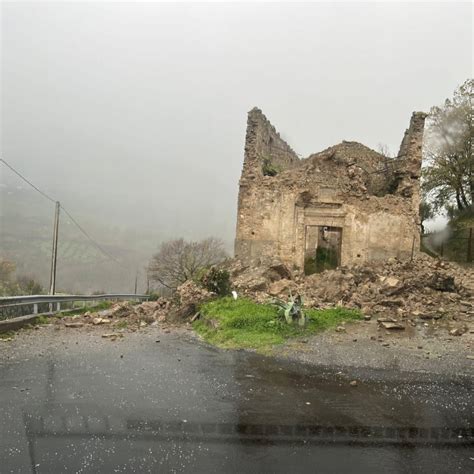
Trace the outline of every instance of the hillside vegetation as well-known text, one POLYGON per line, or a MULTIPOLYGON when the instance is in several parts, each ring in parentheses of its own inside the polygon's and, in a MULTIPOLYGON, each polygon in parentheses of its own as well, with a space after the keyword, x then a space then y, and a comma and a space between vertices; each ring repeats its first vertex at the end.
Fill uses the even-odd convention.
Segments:
MULTIPOLYGON (((136 231, 116 228, 81 216, 77 217, 80 222, 107 253, 113 255, 121 264, 120 266, 106 256, 86 238, 64 213, 60 213, 60 220, 57 271, 57 291, 88 293, 95 291, 133 292, 136 271, 144 268, 150 253, 154 250, 157 243, 152 236, 142 235, 138 236, 136 231)), ((34 191, 23 188, 3 185, 0 189, 0 222, 1 258, 15 263, 17 276, 27 276, 39 282, 46 289, 49 284, 54 205, 38 198, 34 191)), ((144 290, 145 284, 143 275, 138 289, 144 290)))

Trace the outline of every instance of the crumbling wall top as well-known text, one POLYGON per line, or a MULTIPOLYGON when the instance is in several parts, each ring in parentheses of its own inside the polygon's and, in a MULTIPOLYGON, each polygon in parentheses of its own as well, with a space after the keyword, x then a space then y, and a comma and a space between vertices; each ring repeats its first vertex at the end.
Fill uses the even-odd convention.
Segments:
POLYGON ((396 193, 406 197, 410 197, 415 196, 415 200, 419 200, 419 179, 421 174, 422 160, 422 152, 424 125, 427 114, 423 112, 413 112, 408 129, 405 131, 397 158, 398 164, 398 169, 394 175, 393 184, 396 193))
POLYGON ((275 175, 284 170, 297 166, 300 162, 299 158, 292 148, 284 141, 276 130, 259 108, 255 107, 248 113, 243 176, 275 175))
POLYGON ((278 182, 287 189, 295 187, 305 186, 318 182, 339 188, 343 193, 358 196, 371 195, 381 197, 391 193, 410 198, 416 190, 421 170, 421 152, 425 113, 421 112, 414 112, 401 144, 400 151, 396 158, 390 158, 379 153, 360 143, 352 141, 344 141, 301 160, 294 151, 283 139, 260 109, 255 106, 248 114, 244 164, 241 181, 243 185, 257 178, 260 185, 278 186, 278 182), (274 177, 270 182, 260 181, 263 176, 274 177))

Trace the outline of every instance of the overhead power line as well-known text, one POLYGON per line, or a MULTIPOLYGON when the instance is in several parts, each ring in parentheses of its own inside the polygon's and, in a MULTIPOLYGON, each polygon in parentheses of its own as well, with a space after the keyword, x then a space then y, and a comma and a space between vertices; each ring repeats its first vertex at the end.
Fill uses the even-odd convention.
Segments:
MULTIPOLYGON (((64 207, 60 204, 61 208, 71 221, 90 242, 104 255, 116 263, 123 268, 127 269, 123 264, 112 255, 101 247, 89 234, 64 207)), ((52 202, 56 204, 57 201, 44 192, 36 186, 18 171, 2 158, 0 158, 0 162, 4 164, 7 167, 31 187, 35 190, 45 198, 52 202)))
POLYGON ((102 248, 87 232, 74 218, 62 205, 60 206, 64 212, 82 233, 100 252, 107 256, 123 268, 127 268, 126 267, 122 265, 120 261, 119 261, 113 256, 102 248))
POLYGON ((4 160, 4 159, 0 158, 0 161, 18 176, 30 186, 34 189, 44 197, 50 201, 54 203, 57 201, 55 200, 48 195, 42 191, 32 183, 20 173, 4 160))

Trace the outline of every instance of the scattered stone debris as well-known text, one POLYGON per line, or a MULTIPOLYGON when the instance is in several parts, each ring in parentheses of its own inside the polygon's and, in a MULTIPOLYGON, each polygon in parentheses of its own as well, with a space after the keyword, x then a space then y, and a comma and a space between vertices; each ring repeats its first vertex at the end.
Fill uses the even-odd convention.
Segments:
POLYGON ((203 302, 210 299, 216 295, 195 283, 194 281, 190 280, 184 283, 177 288, 175 297, 171 300, 167 300, 162 298, 156 302, 143 303, 136 308, 135 313, 142 313, 142 319, 149 323, 166 321, 171 323, 180 324, 184 322, 194 322, 199 316, 198 305, 203 302), (155 312, 153 305, 159 304, 159 308, 155 312))
POLYGON ((467 332, 468 328, 465 326, 461 327, 459 327, 451 330, 450 332, 449 330, 449 334, 455 336, 461 336, 467 332))
MULTIPOLYGON (((160 298, 155 301, 148 301, 135 305, 130 302, 122 302, 114 304, 111 308, 96 312, 92 310, 88 311, 82 315, 66 316, 55 321, 55 329, 59 329, 63 326, 67 328, 79 328, 87 326, 103 326, 116 327, 122 331, 125 329, 132 331, 136 331, 149 325, 154 325, 165 321, 173 305, 172 301, 165 298, 160 298)), ((112 338, 112 333, 103 335, 106 338, 112 338)), ((120 333, 122 335, 115 335, 115 337, 121 337, 124 335, 120 333)))
POLYGON ((111 320, 106 318, 97 317, 92 320, 92 322, 94 325, 109 324, 111 323, 111 320))
POLYGON ((404 330, 405 328, 406 327, 401 324, 393 322, 381 322, 380 325, 386 329, 393 330, 404 330))
POLYGON ((351 381, 349 385, 353 387, 355 387, 359 384, 358 383, 356 380, 352 380, 354 381, 351 381))
POLYGON ((98 312, 96 316, 103 318, 112 318, 123 317, 127 316, 133 308, 132 302, 126 301, 125 302, 121 302, 114 305, 109 309, 98 312))
MULTIPOLYGON (((257 302, 267 302, 275 298, 286 299, 290 293, 302 295, 306 307, 319 308, 326 308, 338 306, 359 309, 363 314, 365 322, 376 319, 380 327, 389 331, 403 331, 409 327, 444 328, 448 330, 452 320, 468 324, 474 313, 474 269, 431 257, 423 253, 417 253, 413 260, 402 260, 394 258, 378 262, 367 262, 362 265, 347 266, 306 276, 276 261, 265 261, 261 258, 250 261, 230 260, 224 264, 231 277, 232 287, 236 289, 241 296, 250 298, 257 302), (277 267, 279 271, 273 271, 277 267)), ((456 327, 452 335, 460 334, 463 330, 456 327)))
POLYGON ((115 340, 118 338, 122 338, 123 336, 123 334, 121 333, 108 333, 106 334, 102 334, 102 338, 106 338, 111 340, 115 340))
MULTIPOLYGON (((276 297, 285 300, 290 294, 302 296, 305 307, 325 309, 338 306, 359 309, 362 313, 368 329, 374 324, 388 335, 395 333, 409 334, 413 327, 418 327, 435 335, 435 330, 441 328, 452 337, 472 332, 471 320, 474 313, 474 270, 420 254, 411 261, 391 258, 386 261, 329 270, 306 277, 278 261, 263 262, 258 260, 252 263, 231 259, 220 265, 230 273, 231 288, 238 293, 239 298, 246 297, 258 302, 269 302, 276 297)), ((104 339, 122 337, 124 332, 141 330, 149 326, 159 326, 167 333, 173 325, 194 322, 200 317, 199 304, 216 295, 192 281, 187 281, 177 289, 176 295, 172 298, 162 298, 137 304, 126 302, 117 303, 108 309, 96 312, 91 310, 81 315, 65 316, 55 321, 55 329, 106 326, 112 331, 122 331, 103 334, 104 339)), ((357 339, 351 335, 351 328, 342 325, 335 328, 337 333, 347 333, 354 343, 357 339)), ((215 329, 219 326, 216 320, 205 318, 205 323, 215 329)), ((385 346, 389 345, 379 335, 379 341, 385 346)))
POLYGON ((65 323, 65 327, 70 328, 80 328, 84 326, 84 323, 80 322, 73 322, 69 323, 65 323))
POLYGON ((176 292, 181 305, 192 304, 196 304, 211 298, 216 295, 210 292, 197 284, 193 280, 189 280, 184 283, 178 287, 176 292))

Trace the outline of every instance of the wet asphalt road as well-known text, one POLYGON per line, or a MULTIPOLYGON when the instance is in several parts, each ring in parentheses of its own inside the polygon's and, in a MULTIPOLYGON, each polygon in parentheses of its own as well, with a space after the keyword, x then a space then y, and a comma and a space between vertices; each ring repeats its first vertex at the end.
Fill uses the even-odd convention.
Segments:
POLYGON ((222 352, 192 340, 184 334, 162 334, 158 330, 140 334, 129 334, 118 342, 102 341, 100 335, 80 332, 53 335, 50 342, 39 333, 30 334, 26 340, 0 352, 0 473, 73 473, 157 472, 222 473, 226 472, 275 473, 311 472, 332 473, 449 473, 474 471, 472 395, 472 380, 462 377, 446 377, 368 370, 347 372, 332 368, 318 368, 281 361, 243 352, 222 352), (355 378, 359 381, 355 388, 348 383, 355 378))

